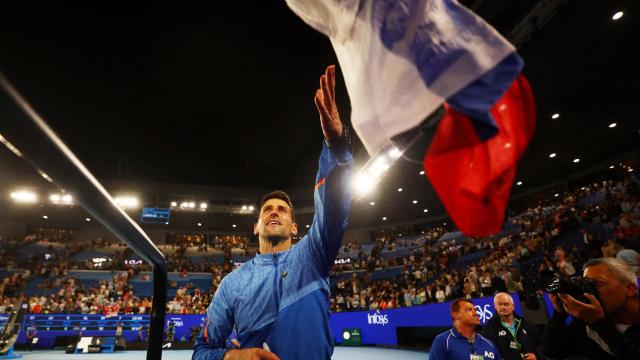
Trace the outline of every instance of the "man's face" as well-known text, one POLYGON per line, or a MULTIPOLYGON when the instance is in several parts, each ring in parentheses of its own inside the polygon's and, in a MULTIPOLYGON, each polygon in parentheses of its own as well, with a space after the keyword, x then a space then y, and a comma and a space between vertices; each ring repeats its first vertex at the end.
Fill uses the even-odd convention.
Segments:
POLYGON ((635 289, 633 289, 634 285, 629 284, 625 286, 618 278, 611 273, 606 265, 598 265, 587 267, 584 271, 584 277, 592 280, 599 295, 599 299, 606 313, 610 314, 614 313, 622 308, 626 302, 628 298, 635 296, 635 289))
POLYGON ((511 297, 505 294, 501 294, 496 297, 494 303, 495 308, 497 312, 500 316, 511 316, 513 313, 515 307, 511 297))
POLYGON ((292 212, 291 208, 284 200, 273 198, 266 201, 260 210, 260 214, 258 219, 258 223, 254 224, 254 234, 259 236, 260 239, 268 241, 274 244, 291 238, 291 236, 297 234, 297 226, 292 219, 292 212))
POLYGON ((461 302, 458 311, 453 313, 453 319, 458 321, 462 325, 472 326, 476 326, 480 325, 480 318, 473 304, 466 302, 461 302))

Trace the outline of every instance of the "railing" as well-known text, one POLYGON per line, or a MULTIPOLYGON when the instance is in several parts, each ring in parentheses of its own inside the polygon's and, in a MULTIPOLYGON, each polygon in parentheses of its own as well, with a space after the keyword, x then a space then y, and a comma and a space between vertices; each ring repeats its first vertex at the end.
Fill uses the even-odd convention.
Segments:
POLYGON ((2 142, 13 152, 34 167, 43 178, 74 195, 74 200, 118 238, 124 242, 152 266, 154 278, 154 295, 148 341, 147 359, 161 359, 162 351, 165 308, 167 297, 167 264, 163 255, 143 231, 114 201, 112 197, 39 114, 31 106, 13 86, 4 75, 0 73, 0 133, 2 142))

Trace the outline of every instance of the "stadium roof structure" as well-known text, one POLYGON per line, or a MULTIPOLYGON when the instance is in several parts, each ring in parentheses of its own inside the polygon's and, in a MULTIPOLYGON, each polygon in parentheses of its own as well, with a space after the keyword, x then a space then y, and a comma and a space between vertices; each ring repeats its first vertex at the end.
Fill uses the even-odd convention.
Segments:
MULTIPOLYGON (((249 188, 258 191, 280 188, 299 194, 293 198, 309 207, 322 136, 312 98, 325 65, 338 63, 328 39, 306 25, 287 8, 284 0, 192 3, 160 2, 138 3, 124 2, 63 4, 45 1, 37 5, 16 1, 4 5, 0 25, 0 68, 99 179, 109 184, 131 183, 163 190, 151 195, 166 202, 181 192, 178 185, 167 188, 148 185, 166 183, 208 187, 201 193, 189 193, 211 201, 218 188, 249 188)), ((591 2, 508 0, 495 1, 462 0, 517 45, 526 65, 524 71, 535 92, 538 115, 537 133, 519 166, 514 198, 559 186, 571 177, 606 171, 625 172, 630 159, 638 159, 640 139, 636 84, 640 77, 636 59, 629 50, 640 31, 640 5, 637 1, 591 2), (612 19, 620 11, 624 16, 612 19)), ((363 226, 379 226, 385 221, 399 223, 417 219, 441 220, 446 214, 418 163, 400 159, 372 194, 358 203, 351 222, 363 226)), ((3 191, 15 186, 44 187, 41 178, 4 147, 0 147, 0 185, 3 191)), ((349 120, 349 102, 340 77, 337 94, 343 120, 349 120)), ((405 156, 421 162, 428 141, 410 150, 405 156)), ((356 138, 354 148, 358 165, 366 162, 367 153, 356 138)), ((246 201, 255 195, 239 195, 232 190, 224 201, 246 201)))

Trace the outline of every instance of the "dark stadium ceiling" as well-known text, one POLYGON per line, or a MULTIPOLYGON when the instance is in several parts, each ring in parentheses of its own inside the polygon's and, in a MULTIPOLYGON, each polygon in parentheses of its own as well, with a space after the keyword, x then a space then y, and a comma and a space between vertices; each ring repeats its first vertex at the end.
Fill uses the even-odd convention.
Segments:
MULTIPOLYGON (((325 65, 338 63, 328 40, 308 27, 287 8, 284 0, 183 2, 29 2, 13 0, 3 2, 0 14, 0 67, 99 179, 107 182, 164 183, 258 188, 308 188, 310 198, 322 136, 312 98, 325 65)), ((615 162, 637 157, 640 140, 640 121, 637 109, 640 69, 634 53, 640 31, 640 7, 637 1, 496 1, 468 0, 464 2, 516 43, 525 62, 525 72, 535 91, 538 115, 536 134, 517 172, 521 186, 514 186, 514 196, 521 196, 579 173, 605 169, 615 162), (613 22, 612 15, 621 10, 625 16, 613 22)), ((360 203, 354 222, 364 225, 379 224, 383 215, 396 222, 445 214, 418 164, 400 160, 372 196, 360 203)), ((31 172, 4 147, 0 147, 0 184, 3 188, 29 182, 31 172)), ((337 93, 343 120, 349 120, 349 101, 340 78, 337 93)), ((359 165, 368 157, 356 139, 355 152, 359 165)), ((423 155, 427 142, 412 150, 416 159, 423 155)))

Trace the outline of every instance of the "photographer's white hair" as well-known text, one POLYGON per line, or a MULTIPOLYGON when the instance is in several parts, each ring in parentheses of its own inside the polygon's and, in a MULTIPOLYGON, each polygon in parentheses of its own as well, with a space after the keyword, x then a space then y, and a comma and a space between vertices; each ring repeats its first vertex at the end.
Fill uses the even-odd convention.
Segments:
POLYGON ((635 273, 631 270, 629 266, 623 262, 614 258, 605 257, 591 260, 585 264, 584 269, 592 266, 601 265, 605 265, 609 270, 621 283, 625 284, 632 284, 637 285, 637 279, 635 273))

